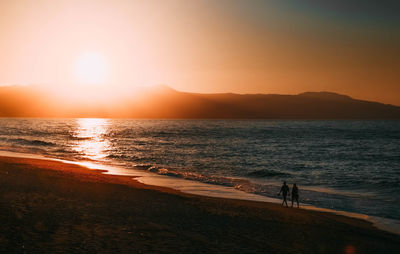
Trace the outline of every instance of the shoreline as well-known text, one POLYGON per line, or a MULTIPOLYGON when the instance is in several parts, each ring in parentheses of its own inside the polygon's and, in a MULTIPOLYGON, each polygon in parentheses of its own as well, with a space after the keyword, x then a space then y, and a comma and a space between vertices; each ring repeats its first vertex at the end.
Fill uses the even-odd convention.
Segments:
POLYGON ((374 228, 370 222, 324 212, 285 208, 272 203, 207 197, 187 194, 172 189, 146 185, 134 180, 130 177, 103 174, 103 170, 91 170, 82 166, 47 160, 10 157, 0 157, 1 205, 4 205, 0 217, 5 222, 1 228, 0 243, 5 252, 40 252, 42 248, 70 252, 109 250, 125 252, 132 250, 137 253, 211 252, 226 253, 245 252, 272 252, 289 253, 320 252, 335 253, 350 249, 363 253, 373 253, 391 250, 397 252, 400 248, 400 236, 374 228))
MULTIPOLYGON (((88 162, 70 161, 61 159, 51 158, 39 155, 33 154, 4 151, 0 151, 0 157, 22 158, 54 161, 62 163, 76 165, 100 172, 105 175, 127 177, 134 181, 147 187, 170 192, 214 198, 229 199, 269 203, 274 204, 281 204, 281 199, 273 198, 245 192, 236 189, 232 187, 223 186, 204 183, 190 180, 175 178, 143 171, 136 169, 127 169, 120 167, 103 164, 88 162)), ((303 203, 300 203, 302 209, 310 211, 314 211, 333 214, 366 221, 378 229, 398 235, 400 235, 400 221, 397 220, 379 217, 358 213, 319 207, 303 203)))

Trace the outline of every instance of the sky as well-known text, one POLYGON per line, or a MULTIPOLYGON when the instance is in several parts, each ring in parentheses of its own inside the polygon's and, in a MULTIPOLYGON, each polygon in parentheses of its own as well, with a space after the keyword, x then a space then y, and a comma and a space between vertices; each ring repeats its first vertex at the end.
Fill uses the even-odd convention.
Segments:
POLYGON ((38 0, 0 0, 0 85, 12 85, 46 84, 58 88, 76 85, 95 90, 97 86, 109 86, 116 90, 128 87, 164 84, 180 91, 208 93, 226 92, 241 93, 268 93, 295 94, 307 91, 329 91, 346 94, 356 98, 400 105, 400 2, 387 0, 269 0, 118 0, 108 1, 70 0, 66 1, 38 0))

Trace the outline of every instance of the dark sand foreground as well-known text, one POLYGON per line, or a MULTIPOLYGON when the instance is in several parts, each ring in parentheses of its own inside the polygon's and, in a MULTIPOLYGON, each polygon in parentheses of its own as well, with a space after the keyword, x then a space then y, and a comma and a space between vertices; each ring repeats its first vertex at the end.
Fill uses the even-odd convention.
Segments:
POLYGON ((53 161, 0 157, 0 253, 400 253, 400 236, 377 230, 368 222, 326 213, 307 211, 300 209, 281 208, 279 205, 247 201, 230 200, 186 195, 173 190, 143 185, 126 177, 102 175, 100 171, 89 170, 83 167, 53 161))

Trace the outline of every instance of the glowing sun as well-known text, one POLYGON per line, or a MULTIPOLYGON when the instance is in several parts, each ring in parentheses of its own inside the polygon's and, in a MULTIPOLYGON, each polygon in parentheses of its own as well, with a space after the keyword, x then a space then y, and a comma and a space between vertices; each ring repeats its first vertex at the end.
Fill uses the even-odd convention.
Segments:
POLYGON ((108 73, 108 68, 106 60, 101 54, 95 53, 89 52, 91 53, 86 53, 82 55, 77 59, 75 72, 78 82, 82 84, 101 84, 105 83, 108 73))

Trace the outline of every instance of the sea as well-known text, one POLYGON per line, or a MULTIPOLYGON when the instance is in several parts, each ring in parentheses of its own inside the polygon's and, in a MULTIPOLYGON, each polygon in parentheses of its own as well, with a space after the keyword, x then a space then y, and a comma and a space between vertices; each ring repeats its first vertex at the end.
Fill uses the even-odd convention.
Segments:
POLYGON ((80 118, 76 119, 44 119, 0 118, 0 151, 44 156, 43 157, 75 162, 86 162, 96 165, 107 165, 111 168, 119 168, 124 174, 149 176, 144 183, 163 186, 163 182, 156 179, 168 179, 169 187, 186 185, 188 192, 201 194, 214 191, 213 196, 217 196, 223 192, 242 193, 242 197, 263 197, 276 200, 283 181, 287 182, 290 188, 294 182, 299 188, 300 202, 312 206, 400 221, 400 121, 396 120, 220 120, 157 120, 80 118))

